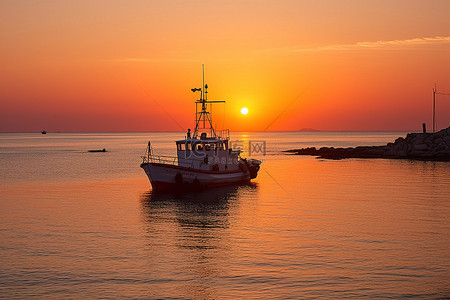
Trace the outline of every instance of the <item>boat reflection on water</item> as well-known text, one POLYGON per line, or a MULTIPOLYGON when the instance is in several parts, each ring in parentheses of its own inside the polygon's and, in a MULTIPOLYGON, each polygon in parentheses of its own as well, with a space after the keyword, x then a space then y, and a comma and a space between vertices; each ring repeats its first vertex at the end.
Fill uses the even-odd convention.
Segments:
POLYGON ((241 216, 241 207, 244 202, 251 201, 257 198, 258 186, 255 182, 247 185, 231 186, 202 191, 197 193, 181 194, 155 193, 151 191, 142 195, 141 202, 147 237, 146 242, 148 257, 151 261, 149 276, 155 276, 160 280, 178 278, 165 285, 160 285, 161 291, 153 290, 153 297, 163 297, 169 295, 177 295, 183 298, 198 299, 208 299, 222 297, 218 294, 220 289, 215 283, 227 273, 230 259, 233 254, 232 250, 236 241, 234 237, 236 228, 239 224, 241 216))
POLYGON ((230 185, 207 190, 200 190, 196 192, 195 191, 187 193, 179 190, 169 191, 150 190, 142 195, 142 200, 145 205, 145 202, 161 202, 167 201, 171 202, 174 201, 186 204, 201 203, 208 203, 221 202, 234 197, 240 192, 253 190, 258 190, 258 184, 253 182, 237 185, 230 185))
POLYGON ((247 197, 254 198, 258 190, 258 183, 249 183, 244 185, 227 186, 218 188, 189 193, 180 193, 175 191, 172 193, 156 191, 152 190, 142 195, 142 207, 147 220, 152 226, 159 221, 167 222, 168 221, 174 221, 183 228, 187 225, 194 227, 197 225, 210 228, 225 228, 226 220, 242 199, 247 197))

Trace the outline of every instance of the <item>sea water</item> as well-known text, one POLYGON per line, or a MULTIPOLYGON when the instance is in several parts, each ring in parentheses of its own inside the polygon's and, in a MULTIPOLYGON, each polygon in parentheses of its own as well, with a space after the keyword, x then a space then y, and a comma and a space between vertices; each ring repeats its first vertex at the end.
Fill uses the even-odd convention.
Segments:
POLYGON ((450 163, 402 160, 366 159, 327 160, 284 154, 283 150, 315 146, 347 147, 361 145, 383 145, 407 134, 403 132, 268 132, 232 133, 230 142, 243 149, 245 156, 262 160, 261 170, 252 184, 181 195, 155 194, 144 172, 139 166, 149 140, 156 155, 175 155, 175 141, 184 138, 184 132, 161 133, 0 133, 0 298, 79 298, 214 299, 395 298, 411 298, 425 299, 450 297, 450 163), (104 149, 108 152, 92 153, 87 150, 104 149))

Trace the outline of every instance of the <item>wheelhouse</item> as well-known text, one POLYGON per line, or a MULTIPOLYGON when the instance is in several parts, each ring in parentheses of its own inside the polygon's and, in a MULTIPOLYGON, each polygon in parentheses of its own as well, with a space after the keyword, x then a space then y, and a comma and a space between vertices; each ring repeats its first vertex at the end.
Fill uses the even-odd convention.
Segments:
POLYGON ((184 140, 178 141, 176 143, 177 147, 177 151, 209 151, 213 150, 215 151, 228 150, 228 140, 206 140, 190 139, 186 139, 188 140, 184 140))
POLYGON ((204 139, 188 139, 176 141, 177 149, 177 156, 179 165, 190 168, 196 168, 204 170, 221 171, 235 170, 238 169, 238 162, 240 151, 231 149, 229 145, 229 140, 223 139, 208 138, 204 139))

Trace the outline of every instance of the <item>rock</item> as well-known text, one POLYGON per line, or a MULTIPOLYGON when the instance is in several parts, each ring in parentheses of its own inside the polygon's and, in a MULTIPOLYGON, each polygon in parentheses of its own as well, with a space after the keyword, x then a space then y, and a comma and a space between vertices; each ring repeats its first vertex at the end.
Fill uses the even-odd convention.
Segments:
POLYGON ((394 143, 397 144, 402 143, 406 140, 404 138, 400 137, 396 139, 394 143))
POLYGON ((433 144, 438 145, 445 143, 443 139, 441 138, 436 138, 435 140, 434 138, 433 144))
POLYGON ((410 133, 404 138, 400 137, 396 139, 394 143, 389 143, 384 146, 360 146, 353 148, 345 148, 323 147, 317 150, 315 147, 283 151, 302 155, 308 155, 317 156, 321 158, 333 159, 354 158, 400 158, 421 160, 450 161, 450 127, 435 133, 410 133))
POLYGON ((318 152, 316 148, 314 147, 309 147, 311 148, 306 148, 298 150, 296 154, 299 155, 318 155, 317 152, 318 152))
POLYGON ((425 144, 414 144, 413 147, 414 151, 426 151, 430 148, 425 144))

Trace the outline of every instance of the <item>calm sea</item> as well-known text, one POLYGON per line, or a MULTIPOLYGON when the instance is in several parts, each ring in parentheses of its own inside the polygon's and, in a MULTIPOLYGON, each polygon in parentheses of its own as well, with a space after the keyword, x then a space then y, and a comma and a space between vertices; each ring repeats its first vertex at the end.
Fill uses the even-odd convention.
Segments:
POLYGON ((0 134, 0 298, 72 298, 221 299, 396 298, 450 298, 450 163, 375 159, 323 160, 312 157, 285 155, 281 150, 314 146, 342 147, 387 144, 406 132, 271 132, 267 133, 233 133, 231 140, 238 142, 250 156, 264 160, 259 175, 252 185, 225 188, 181 196, 153 194, 147 177, 139 166, 148 140, 152 142, 156 154, 175 155, 174 140, 183 138, 183 133, 88 133, 0 134), (107 148, 107 153, 91 153, 87 150, 107 148))

